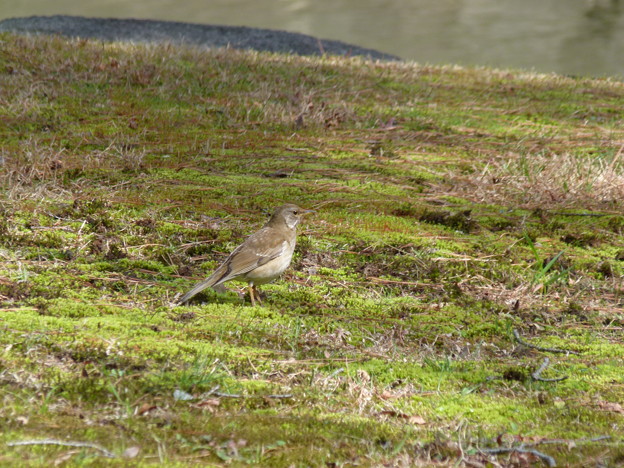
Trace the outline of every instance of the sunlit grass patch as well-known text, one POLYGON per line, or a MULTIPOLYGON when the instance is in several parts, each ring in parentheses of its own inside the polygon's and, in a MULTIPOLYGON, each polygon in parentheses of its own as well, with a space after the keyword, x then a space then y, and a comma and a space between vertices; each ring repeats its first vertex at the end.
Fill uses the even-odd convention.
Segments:
MULTIPOLYGON (((564 439, 566 451, 551 443, 538 446, 562 464, 577 464, 596 454, 615 465, 621 454, 620 418, 624 256, 620 141, 624 92, 621 83, 483 68, 439 67, 327 57, 316 58, 162 45, 140 45, 4 35, 0 57, 0 178, 0 382, 2 442, 48 438, 98 443, 115 454, 114 464, 189 466, 196 463, 289 466, 301 464, 423 466, 515 461, 518 455, 489 459, 478 450, 527 440, 564 439), (274 207, 287 201, 318 210, 301 225, 291 268, 279 279, 263 288, 263 306, 250 307, 244 283, 228 282, 228 292, 208 291, 192 303, 172 309, 175 298, 212 272, 245 237, 261 227, 274 207), (551 360, 541 377, 567 379, 543 382, 532 377, 547 355, 551 360), (571 440, 610 435, 609 445, 571 440), (540 352, 539 347, 560 348, 563 353, 540 352)), ((97 449, 34 445, 3 448, 6 464, 107 464, 97 449)))
POLYGON ((474 190, 471 195, 475 200, 495 200, 500 203, 528 207, 588 208, 593 207, 609 210, 617 209, 624 198, 624 166, 621 160, 621 149, 612 149, 586 154, 565 153, 561 154, 530 153, 524 154, 510 154, 503 159, 499 158, 490 160, 484 168, 473 175, 472 180, 466 180, 474 190))

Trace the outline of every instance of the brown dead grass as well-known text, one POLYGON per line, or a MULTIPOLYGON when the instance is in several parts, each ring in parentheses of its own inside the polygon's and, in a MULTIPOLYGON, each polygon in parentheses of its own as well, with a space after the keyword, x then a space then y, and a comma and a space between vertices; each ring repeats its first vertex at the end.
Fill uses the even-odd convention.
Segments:
POLYGON ((455 188, 463 196, 477 202, 511 204, 525 208, 564 208, 611 209, 621 206, 624 195, 624 160, 622 153, 624 145, 610 161, 603 156, 595 157, 567 153, 555 154, 535 154, 523 155, 510 153, 498 158, 491 159, 481 171, 462 178, 455 188))
POLYGON ((19 150, 13 151, 4 148, 0 150, 0 158, 4 167, 3 176, 3 180, 9 187, 25 185, 31 185, 36 182, 54 180, 58 170, 63 166, 61 161, 63 150, 57 150, 44 143, 31 138, 20 146, 19 150))

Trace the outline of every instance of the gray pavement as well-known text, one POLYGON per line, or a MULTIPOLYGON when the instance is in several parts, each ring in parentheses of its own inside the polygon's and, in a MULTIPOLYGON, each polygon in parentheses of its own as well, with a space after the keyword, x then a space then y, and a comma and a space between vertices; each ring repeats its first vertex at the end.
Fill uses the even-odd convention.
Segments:
POLYGON ((134 19, 94 18, 56 15, 58 16, 37 16, 18 18, 11 18, 0 21, 0 31, 10 31, 22 33, 54 34, 70 37, 92 38, 108 41, 161 42, 186 43, 211 47, 227 47, 304 55, 320 55, 324 54, 344 56, 361 56, 372 59, 387 60, 400 60, 400 58, 389 54, 337 41, 320 39, 307 35, 277 30, 229 26, 207 25, 178 22, 134 19))

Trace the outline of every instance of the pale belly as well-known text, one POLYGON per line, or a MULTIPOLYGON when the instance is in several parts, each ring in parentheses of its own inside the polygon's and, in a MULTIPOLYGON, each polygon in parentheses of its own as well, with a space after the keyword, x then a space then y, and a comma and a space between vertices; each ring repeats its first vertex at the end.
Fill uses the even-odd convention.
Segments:
POLYGON ((282 256, 278 257, 259 267, 245 274, 244 279, 253 284, 254 285, 260 285, 268 283, 280 276, 289 266, 293 255, 293 251, 285 252, 282 256))

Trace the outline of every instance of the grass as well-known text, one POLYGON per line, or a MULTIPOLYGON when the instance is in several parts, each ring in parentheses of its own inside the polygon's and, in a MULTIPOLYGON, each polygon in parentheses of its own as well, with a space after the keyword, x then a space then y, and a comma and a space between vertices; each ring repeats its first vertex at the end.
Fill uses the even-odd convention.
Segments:
POLYGON ((529 446, 565 465, 617 464, 622 462, 622 398, 624 231, 622 158, 624 86, 616 81, 476 68, 444 67, 153 45, 134 45, 3 34, 0 52, 1 215, 0 220, 0 375, 2 465, 50 466, 153 465, 377 466, 527 464, 541 461, 536 453, 484 453, 485 449, 529 446), (262 307, 251 307, 235 292, 206 292, 189 306, 171 308, 174 298, 204 277, 283 201, 318 210, 301 226, 295 259, 283 278, 262 288, 267 296, 262 307), (95 444, 116 455, 109 460, 99 448, 56 445, 10 445, 14 442, 43 439, 95 444), (513 330, 534 345, 567 349, 580 354, 553 354, 522 346, 514 339, 513 330), (539 381, 530 377, 548 355, 552 361, 542 378, 568 377, 560 382, 539 381))

